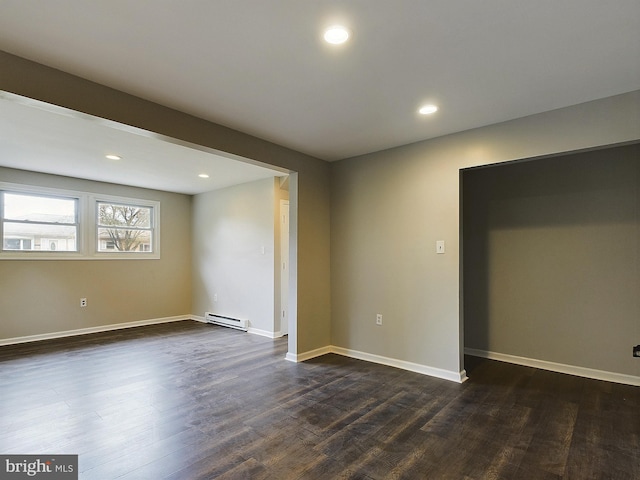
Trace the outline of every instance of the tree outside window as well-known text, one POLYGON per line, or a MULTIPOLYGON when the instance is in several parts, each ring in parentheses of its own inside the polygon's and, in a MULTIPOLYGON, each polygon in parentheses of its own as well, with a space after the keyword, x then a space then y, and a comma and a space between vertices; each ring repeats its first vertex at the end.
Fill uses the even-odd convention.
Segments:
POLYGON ((97 202, 98 228, 98 252, 145 252, 149 253, 153 251, 152 235, 153 227, 152 223, 153 215, 153 207, 141 206, 103 202, 97 202))

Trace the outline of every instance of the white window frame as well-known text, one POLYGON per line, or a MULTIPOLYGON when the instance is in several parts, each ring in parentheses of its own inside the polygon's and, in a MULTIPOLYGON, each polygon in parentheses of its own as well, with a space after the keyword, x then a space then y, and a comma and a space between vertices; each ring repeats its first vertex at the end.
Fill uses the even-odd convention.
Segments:
POLYGON ((77 251, 50 251, 4 250, 4 211, 0 209, 0 260, 123 260, 160 259, 160 202, 155 200, 125 197, 30 185, 0 182, 0 191, 2 192, 40 196, 76 199, 77 203, 77 251), (152 208, 152 252, 98 252, 97 204, 101 202, 148 207, 152 208))
POLYGON ((94 256, 98 258, 114 258, 121 259, 130 258, 137 259, 160 258, 160 202, 136 198, 118 197, 120 196, 93 195, 90 199, 91 207, 93 212, 92 219, 93 243, 92 247, 94 256), (152 251, 148 252, 132 251, 133 252, 119 251, 112 251, 106 252, 98 250, 99 237, 98 236, 98 207, 99 203, 104 203, 151 208, 151 245, 152 251))

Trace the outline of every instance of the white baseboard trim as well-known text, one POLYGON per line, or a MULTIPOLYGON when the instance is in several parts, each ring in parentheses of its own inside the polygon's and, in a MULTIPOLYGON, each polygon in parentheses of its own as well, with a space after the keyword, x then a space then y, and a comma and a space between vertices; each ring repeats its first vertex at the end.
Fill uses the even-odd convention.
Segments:
POLYGON ((103 332, 149 325, 159 324, 193 319, 191 315, 181 315, 179 316, 167 317, 115 324, 56 332, 18 337, 0 339, 0 346, 18 344, 53 339, 103 332))
POLYGON ((285 360, 295 363, 297 363, 297 355, 290 352, 286 352, 288 353, 285 356, 285 360))
MULTIPOLYGON (((283 335, 279 332, 272 332, 251 327, 249 327, 246 333, 249 333, 273 339, 281 337, 283 335)), ((203 323, 210 323, 202 316, 192 315, 189 317, 193 320, 203 323)))
POLYGON ((449 371, 437 368, 377 355, 330 345, 296 355, 288 352, 285 359, 294 362, 302 362, 320 356, 331 353, 379 364, 390 366, 418 373, 459 383, 462 383, 468 379, 464 370, 460 372, 449 371))
POLYGON ((485 358, 515 364, 561 373, 616 383, 640 386, 640 377, 629 375, 558 363, 535 359, 469 348, 465 348, 463 352, 467 355, 485 358))
POLYGON ((273 339, 277 337, 275 333, 276 332, 272 332, 255 328, 251 327, 249 327, 247 331, 249 333, 269 338, 273 339))
POLYGON ((463 383, 467 378, 464 369, 460 372, 450 371, 438 368, 382 356, 334 346, 331 347, 333 353, 370 362, 394 367, 426 375, 459 383, 463 383))
POLYGON ((289 352, 286 355, 285 359, 296 363, 301 362, 327 354, 332 353, 331 346, 326 346, 310 351, 304 352, 300 354, 296 354, 289 352))
MULTIPOLYGON (((281 337, 283 335, 279 332, 272 332, 251 327, 247 328, 247 333, 249 333, 273 339, 281 337)), ((203 323, 208 323, 203 316, 191 315, 190 319, 203 323)))

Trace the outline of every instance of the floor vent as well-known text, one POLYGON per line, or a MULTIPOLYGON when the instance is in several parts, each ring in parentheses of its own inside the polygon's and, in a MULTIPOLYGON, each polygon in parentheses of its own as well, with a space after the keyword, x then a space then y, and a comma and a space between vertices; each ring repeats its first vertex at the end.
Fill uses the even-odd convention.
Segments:
POLYGON ((209 312, 205 312, 205 318, 206 322, 218 325, 232 328, 244 331, 248 331, 248 321, 244 319, 238 319, 219 315, 209 312))

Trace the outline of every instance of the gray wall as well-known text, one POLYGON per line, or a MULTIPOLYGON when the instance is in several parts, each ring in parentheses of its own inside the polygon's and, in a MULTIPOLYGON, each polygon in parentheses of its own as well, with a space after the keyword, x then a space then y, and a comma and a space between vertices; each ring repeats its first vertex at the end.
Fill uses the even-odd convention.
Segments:
POLYGON ((190 196, 3 168, 0 168, 0 180, 8 182, 161 201, 161 259, 154 260, 0 260, 0 339, 36 335, 115 324, 187 315, 191 313, 191 244, 191 200, 190 196), (79 302, 82 297, 88 298, 88 306, 80 309, 79 302))
POLYGON ((290 340, 290 352, 301 353, 331 344, 456 372, 463 368, 463 318, 460 307, 461 283, 459 239, 459 173, 461 168, 559 153, 640 139, 640 91, 621 95, 330 164, 256 138, 5 53, 0 53, 0 89, 128 124, 190 142, 297 171, 291 178, 291 206, 298 216, 291 219, 291 228, 297 231, 291 247, 298 249, 292 267, 297 267, 297 333, 290 340), (447 254, 435 256, 435 240, 447 241, 447 254), (385 314, 385 326, 375 327, 375 313, 385 314))
POLYGON ((463 368, 463 316, 461 312, 461 269, 459 243, 460 169, 481 165, 535 157, 640 139, 640 91, 579 105, 337 162, 332 169, 331 240, 332 345, 442 369, 455 374, 463 368), (435 240, 446 240, 446 253, 440 256, 435 253, 435 240), (375 313, 384 314, 384 326, 375 326, 375 313))
POLYGON ((251 327, 271 334, 275 333, 274 316, 274 306, 276 291, 274 269, 276 249, 275 238, 275 187, 273 178, 261 180, 194 196, 193 203, 193 313, 202 316, 208 311, 231 317, 248 319, 251 327))
POLYGON ((256 160, 268 164, 286 168, 297 173, 292 175, 291 198, 292 219, 291 226, 297 234, 291 248, 297 249, 294 266, 297 270, 297 302, 297 332, 289 332, 290 353, 304 352, 328 345, 330 341, 330 296, 329 197, 330 165, 320 160, 257 138, 124 93, 4 52, 0 52, 0 89, 10 92, 158 133, 181 140, 256 160))
POLYGON ((640 341, 640 144, 495 167, 468 170, 463 174, 464 250, 464 291, 465 347, 505 354, 632 375, 640 375, 640 363, 631 356, 631 347, 640 341))

